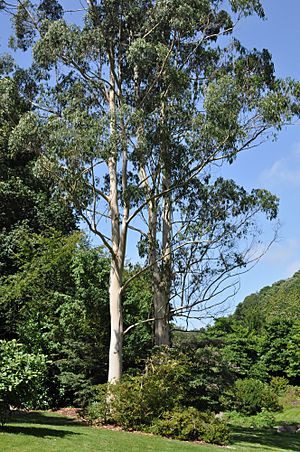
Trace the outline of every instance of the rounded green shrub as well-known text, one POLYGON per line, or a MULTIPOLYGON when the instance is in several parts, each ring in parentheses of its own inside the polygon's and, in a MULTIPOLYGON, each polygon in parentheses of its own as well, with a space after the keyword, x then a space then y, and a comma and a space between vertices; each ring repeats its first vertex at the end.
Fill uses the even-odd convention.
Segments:
POLYGON ((286 392, 288 388, 289 384, 289 380, 284 377, 276 376, 271 378, 270 385, 271 387, 274 391, 279 397, 283 396, 286 392))
POLYGON ((153 433, 180 440, 202 440, 206 442, 222 445, 228 444, 229 436, 229 430, 226 424, 222 421, 218 419, 212 414, 200 412, 195 407, 189 407, 184 409, 179 408, 172 411, 165 412, 161 418, 155 420, 149 430, 153 433))
POLYGON ((186 369, 185 364, 179 360, 169 356, 167 352, 161 351, 148 360, 144 373, 136 376, 125 376, 120 382, 106 386, 100 385, 105 388, 103 394, 100 389, 98 394, 88 408, 88 417, 99 422, 104 422, 107 417, 112 421, 125 429, 140 429, 150 425, 154 419, 162 415, 163 412, 171 410, 176 406, 184 403, 185 395, 185 385, 184 385, 186 369), (99 417, 95 417, 98 412, 99 417))
POLYGON ((248 415, 254 415, 262 411, 263 409, 269 411, 280 411, 282 408, 279 402, 279 398, 272 388, 267 384, 256 379, 251 378, 249 379, 241 379, 236 381, 232 390, 227 395, 227 406, 241 413, 248 415))

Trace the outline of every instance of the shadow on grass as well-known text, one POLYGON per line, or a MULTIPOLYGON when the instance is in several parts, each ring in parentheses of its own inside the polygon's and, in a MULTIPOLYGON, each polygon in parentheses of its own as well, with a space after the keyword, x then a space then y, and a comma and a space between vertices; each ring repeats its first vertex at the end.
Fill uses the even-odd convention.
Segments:
POLYGON ((56 416, 49 414, 46 412, 19 412, 17 411, 12 413, 7 420, 7 424, 4 427, 0 428, 0 432, 11 434, 20 434, 42 438, 47 437, 56 437, 61 438, 68 436, 80 435, 81 434, 65 428, 66 427, 76 427, 82 425, 74 419, 61 416, 56 416), (31 424, 27 425, 14 425, 16 424, 31 424), (57 427, 61 427, 61 429, 57 428, 52 428, 52 426, 57 427))
POLYGON ((15 426, 8 426, 6 425, 0 429, 0 432, 11 434, 19 434, 37 437, 41 438, 50 437, 62 438, 68 436, 80 435, 80 433, 76 433, 72 431, 55 429, 44 427, 39 427, 31 426, 33 427, 15 426))
POLYGON ((80 423, 80 422, 73 418, 61 416, 53 415, 49 413, 45 412, 32 412, 16 411, 12 412, 8 419, 7 424, 14 423, 22 423, 46 425, 61 426, 70 426, 74 427, 84 425, 80 423))
POLYGON ((271 429, 255 429, 238 427, 234 427, 232 436, 232 440, 233 444, 239 442, 246 442, 249 450, 254 449, 259 450, 257 446, 260 444, 261 445, 276 449, 300 451, 300 434, 289 434, 285 433, 281 434, 271 429))

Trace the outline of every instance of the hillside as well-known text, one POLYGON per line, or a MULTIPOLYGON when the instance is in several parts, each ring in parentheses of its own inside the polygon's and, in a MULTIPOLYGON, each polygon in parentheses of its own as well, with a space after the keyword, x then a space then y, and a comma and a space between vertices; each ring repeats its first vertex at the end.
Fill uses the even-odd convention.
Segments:
POLYGON ((259 292, 247 296, 237 307, 233 317, 246 323, 249 327, 259 329, 266 322, 276 319, 283 318, 287 320, 289 319, 294 321, 300 319, 300 271, 298 271, 290 278, 276 282, 270 286, 263 287, 259 292))

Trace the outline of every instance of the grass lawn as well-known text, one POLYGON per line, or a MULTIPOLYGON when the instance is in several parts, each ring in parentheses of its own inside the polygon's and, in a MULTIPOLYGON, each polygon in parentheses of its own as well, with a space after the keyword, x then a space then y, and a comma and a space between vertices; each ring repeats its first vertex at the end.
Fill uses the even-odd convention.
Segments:
MULTIPOLYGON (((207 452, 216 452, 223 449, 216 446, 193 444, 165 439, 153 436, 94 428, 85 426, 70 419, 56 414, 45 412, 14 414, 10 419, 7 425, 0 429, 0 452, 63 452, 67 451, 78 452, 88 451, 119 452, 140 451, 145 452, 150 451, 157 452, 179 451, 186 452, 196 450, 207 452)), ((300 451, 300 434, 279 434, 271 431, 240 428, 235 430, 233 434, 233 440, 229 447, 225 449, 240 452, 268 452, 286 451, 295 452, 300 451)))
POLYGON ((284 412, 280 412, 275 416, 277 422, 297 423, 299 423, 300 425, 300 400, 297 405, 293 406, 285 407, 283 411, 284 412))

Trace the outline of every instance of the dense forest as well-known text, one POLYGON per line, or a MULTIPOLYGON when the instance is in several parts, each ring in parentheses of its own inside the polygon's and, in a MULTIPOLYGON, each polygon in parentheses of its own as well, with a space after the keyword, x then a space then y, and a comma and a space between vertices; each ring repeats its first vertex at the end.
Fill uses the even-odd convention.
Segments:
POLYGON ((265 16, 259 0, 202 1, 86 1, 78 20, 72 21, 74 11, 64 11, 65 3, 54 0, 28 1, 0 2, 1 13, 12 18, 11 50, 33 51, 29 69, 19 66, 9 53, 0 59, 0 412, 3 424, 11 407, 42 409, 77 405, 87 419, 182 439, 199 439, 224 445, 230 437, 226 419, 219 415, 225 411, 258 418, 252 422, 272 422, 272 413, 282 409, 280 398, 287 392, 298 392, 300 369, 299 343, 300 339, 300 273, 247 297, 230 317, 217 318, 214 323, 198 331, 182 330, 183 320, 200 319, 235 294, 237 276, 253 264, 252 250, 262 237, 257 218, 268 224, 277 220, 278 198, 263 188, 245 189, 234 181, 214 176, 213 165, 233 165, 239 154, 276 135, 283 125, 300 115, 300 85, 297 81, 277 79, 269 51, 248 50, 234 37, 235 21, 251 15, 265 16), (135 248, 139 259, 129 261, 128 248, 135 248))

